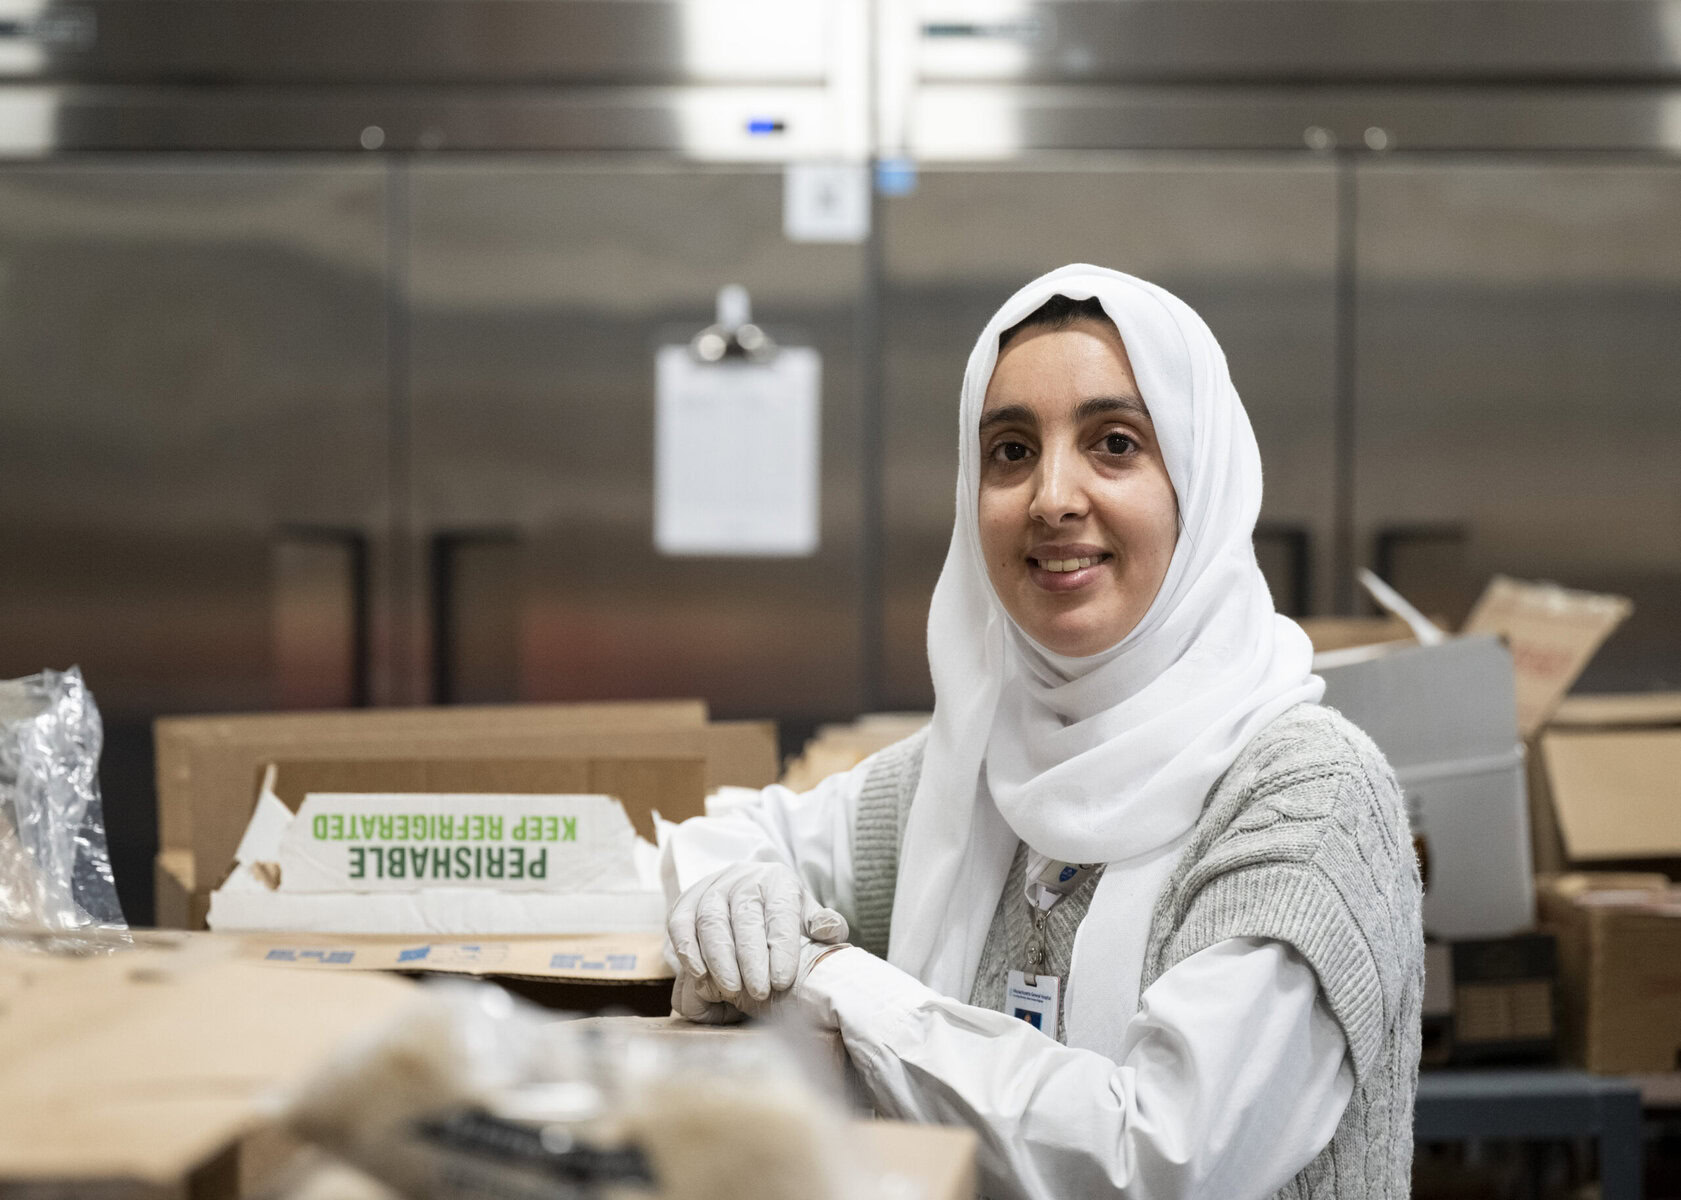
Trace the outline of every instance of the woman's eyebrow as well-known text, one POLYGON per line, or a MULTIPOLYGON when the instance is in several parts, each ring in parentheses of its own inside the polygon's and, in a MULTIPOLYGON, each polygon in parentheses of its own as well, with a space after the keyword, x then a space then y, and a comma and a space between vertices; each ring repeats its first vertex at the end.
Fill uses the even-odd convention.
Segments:
POLYGON ((994 426, 1010 424, 1036 425, 1036 416, 1027 405, 1016 404, 1003 406, 982 414, 978 426, 978 431, 983 433, 994 426))
POLYGON ((1128 415, 1153 426, 1147 407, 1139 396, 1124 395, 1092 397, 1081 401, 1075 410, 1075 421, 1082 422, 1099 416, 1128 415))

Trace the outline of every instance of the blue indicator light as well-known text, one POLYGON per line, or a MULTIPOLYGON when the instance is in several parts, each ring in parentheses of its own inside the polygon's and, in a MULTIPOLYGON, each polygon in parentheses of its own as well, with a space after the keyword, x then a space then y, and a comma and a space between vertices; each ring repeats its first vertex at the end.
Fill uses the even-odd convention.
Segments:
POLYGON ((886 196, 904 196, 915 192, 917 184, 917 168, 915 162, 907 157, 878 160, 875 170, 875 182, 877 193, 886 196))
POLYGON ((748 134, 760 136, 785 132, 786 123, 780 119, 764 118, 750 118, 747 124, 748 134))

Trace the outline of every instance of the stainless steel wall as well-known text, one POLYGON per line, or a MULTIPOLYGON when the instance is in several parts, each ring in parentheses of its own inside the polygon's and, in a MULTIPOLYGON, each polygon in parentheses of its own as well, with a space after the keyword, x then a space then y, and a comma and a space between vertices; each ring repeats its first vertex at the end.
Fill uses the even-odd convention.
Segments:
POLYGON ((477 592, 477 604, 457 604, 433 633, 433 671, 450 701, 704 695, 723 714, 773 713, 806 722, 857 710, 866 703, 859 615, 874 599, 863 590, 859 363, 866 254, 860 245, 793 244, 782 235, 782 172, 771 169, 724 170, 651 163, 468 160, 409 171, 413 490, 418 536, 431 542, 436 588, 477 592), (660 340, 683 342, 712 321, 716 292, 726 282, 747 287, 758 319, 779 341, 816 346, 823 358, 820 548, 808 559, 671 559, 653 548, 653 357, 660 340), (486 609, 512 644, 498 650, 478 634, 486 609), (451 538, 466 552, 448 570, 451 538), (486 656, 508 673, 497 681, 486 656))
MULTIPOLYGON (((386 240, 383 215, 387 173, 376 164, 201 162, 13 166, 0 170, 0 386, 6 436, 0 444, 0 603, 4 674, 85 661, 100 703, 116 717, 190 707, 260 707, 282 702, 273 638, 290 544, 333 532, 350 544, 378 545, 389 510, 386 240)), ((352 701, 349 667, 335 664, 339 676, 315 698, 352 701)))
POLYGON ((718 31, 783 19, 758 0, 477 0, 469 17, 498 36, 462 41, 463 7, 350 1, 334 11, 370 50, 359 60, 306 35, 311 5, 280 0, 169 9, 205 21, 159 56, 110 42, 144 0, 88 0, 91 24, 41 19, 0 28, 0 115, 0 676, 81 662, 110 722, 107 810, 125 903, 149 911, 149 719, 165 711, 699 694, 723 714, 778 716, 792 732, 867 708, 927 705, 923 621, 950 527, 955 395, 973 335, 1002 296, 1042 269, 1085 258, 1154 277, 1196 305, 1222 340, 1268 467, 1260 555, 1281 608, 1311 614, 1353 607, 1352 568, 1373 564, 1428 610, 1456 620, 1493 570, 1628 593, 1637 612, 1589 669, 1587 688, 1681 687, 1681 409, 1671 401, 1681 370, 1681 57, 1647 35, 1681 13, 1681 0, 1458 0, 1451 6, 1321 0, 1025 4, 1007 21, 946 20, 939 3, 876 6, 873 48, 857 0, 798 7, 762 61, 718 31), (652 550, 652 352, 710 322, 717 288, 743 283, 773 335, 818 346, 824 361, 821 549, 808 560, 671 560, 652 550), (783 162, 875 153, 899 184, 876 195, 872 235, 861 244, 795 244, 782 235, 783 162), (378 21, 434 22, 425 61, 379 56, 378 21), (1403 17, 1459 50, 1439 61, 1384 33, 1403 17), (531 45, 575 34, 552 73, 531 45))
POLYGON ((1359 166, 1356 182, 1356 523, 1369 557, 1429 610, 1459 620, 1494 571, 1626 594, 1636 603, 1633 616, 1597 655, 1579 686, 1589 691, 1681 686, 1681 408, 1676 403, 1681 358, 1681 169, 1668 163, 1557 158, 1447 159, 1420 155, 1359 166))
POLYGON ((368 643, 388 574, 390 403, 386 205, 388 174, 382 165, 199 159, 6 166, 0 169, 0 677, 80 663, 105 717, 106 820, 119 891, 132 918, 147 919, 156 822, 152 803, 150 718, 167 712, 367 703, 381 658, 368 643))

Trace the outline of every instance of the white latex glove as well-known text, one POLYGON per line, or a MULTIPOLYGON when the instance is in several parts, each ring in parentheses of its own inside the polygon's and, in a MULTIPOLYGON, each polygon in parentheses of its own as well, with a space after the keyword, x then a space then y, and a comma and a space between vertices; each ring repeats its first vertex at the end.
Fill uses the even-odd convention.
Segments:
POLYGON ((679 897, 667 920, 668 936, 678 960, 679 985, 684 974, 706 987, 692 995, 692 1003, 734 1002, 738 997, 760 1002, 792 986, 799 971, 802 944, 807 938, 827 945, 845 941, 849 930, 842 915, 819 904, 805 889, 794 869, 779 863, 747 862, 732 865, 696 883, 679 897))
POLYGON ((808 995, 802 986, 817 964, 854 950, 848 943, 829 944, 807 938, 802 941, 795 982, 787 991, 773 993, 767 1000, 756 1000, 744 994, 736 998, 735 1004, 726 1007, 736 1008, 745 1015, 757 1019, 776 1017, 819 1028, 834 1027, 833 1015, 824 1004, 808 995))
MULTIPOLYGON (((736 995, 734 1004, 721 998, 712 979, 698 979, 681 969, 674 983, 671 1005, 676 1016, 698 1023, 719 1025, 740 1022, 744 1017, 767 1018, 783 1004, 796 1003, 800 985, 820 960, 852 948, 845 943, 831 944, 802 937, 794 984, 788 990, 772 993, 767 999, 757 1000, 744 994, 736 995)), ((818 1026, 833 1026, 832 1013, 800 1012, 796 1018, 818 1026)))
POLYGON ((693 1022, 714 1025, 732 1024, 742 1020, 745 1014, 733 1005, 720 999, 710 980, 699 980, 680 967, 674 983, 671 1003, 674 1015, 693 1022))

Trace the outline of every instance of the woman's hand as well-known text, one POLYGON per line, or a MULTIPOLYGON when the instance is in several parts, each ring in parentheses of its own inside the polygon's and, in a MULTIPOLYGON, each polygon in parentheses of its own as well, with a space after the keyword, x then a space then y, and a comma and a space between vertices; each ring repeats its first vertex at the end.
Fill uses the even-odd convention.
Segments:
MULTIPOLYGON (((821 961, 851 947, 846 943, 824 943, 802 936, 794 985, 785 991, 773 992, 768 999, 756 1000, 744 994, 735 995, 733 1003, 721 997, 712 979, 697 979, 681 968, 673 986, 672 1009, 677 1016, 696 1023, 719 1025, 737 1023, 745 1017, 768 1018, 782 1005, 794 1003, 799 995, 799 986, 821 961)), ((835 1028, 834 1014, 820 1004, 816 1009, 810 1007, 796 1019, 821 1027, 835 1028)))
POLYGON ((738 1008, 751 1007, 792 986, 800 972, 802 946, 807 940, 829 944, 844 943, 849 931, 842 915, 819 904, 790 867, 777 863, 749 862, 734 864, 698 882, 681 895, 668 918, 668 935, 678 960, 680 975, 673 1003, 681 1015, 689 1015, 675 1001, 689 976, 688 1006, 698 1012, 701 1005, 731 1004, 738 1008))
POLYGON ((671 1003, 674 1014, 691 1022, 714 1025, 727 1025, 741 1021, 746 1014, 736 1007, 719 997, 710 980, 698 980, 680 967, 673 988, 671 1003))

